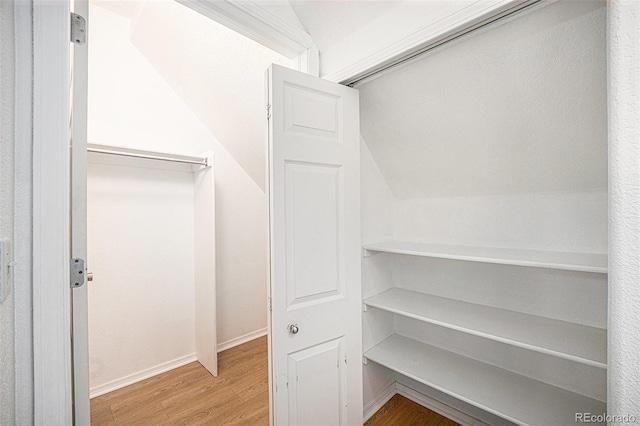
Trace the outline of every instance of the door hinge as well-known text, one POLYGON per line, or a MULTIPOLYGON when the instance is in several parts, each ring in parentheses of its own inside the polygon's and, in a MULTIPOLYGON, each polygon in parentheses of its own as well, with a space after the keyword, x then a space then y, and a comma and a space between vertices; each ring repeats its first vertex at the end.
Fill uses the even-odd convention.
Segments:
POLYGON ((86 19, 82 16, 71 12, 71 22, 70 41, 73 43, 82 45, 86 43, 87 33, 87 28, 86 19))
POLYGON ((271 117, 270 108, 271 110, 271 106, 269 103, 266 108, 267 110, 267 119, 270 119, 271 117))
POLYGON ((71 258, 70 261, 70 288, 78 288, 82 286, 85 282, 85 275, 86 277, 85 268, 85 261, 80 258, 71 258))
POLYGON ((268 309, 270 313, 272 310, 272 298, 270 297, 268 297, 268 309))

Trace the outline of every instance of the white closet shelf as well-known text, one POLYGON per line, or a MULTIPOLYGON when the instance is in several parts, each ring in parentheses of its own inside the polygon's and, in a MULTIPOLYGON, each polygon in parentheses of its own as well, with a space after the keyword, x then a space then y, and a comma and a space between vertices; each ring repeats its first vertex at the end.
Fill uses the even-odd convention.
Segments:
POLYGON ((433 244, 395 241, 382 242, 363 246, 365 257, 380 253, 392 253, 437 258, 522 266, 586 272, 607 274, 607 255, 602 253, 588 253, 566 252, 473 246, 433 244))
POLYGON ((365 305, 451 329, 553 356, 600 368, 606 369, 606 348, 607 330, 517 312, 396 288, 384 292, 363 301, 365 305))
POLYGON ((575 413, 605 413, 606 409, 605 403, 469 358, 395 334, 365 353, 367 359, 500 417, 520 425, 575 425, 575 413))

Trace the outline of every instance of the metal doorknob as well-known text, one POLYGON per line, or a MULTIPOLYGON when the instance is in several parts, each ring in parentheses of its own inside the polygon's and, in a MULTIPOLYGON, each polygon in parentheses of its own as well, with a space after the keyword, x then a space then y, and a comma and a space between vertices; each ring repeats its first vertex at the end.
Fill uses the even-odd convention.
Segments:
POLYGON ((296 334, 298 333, 299 329, 297 325, 298 324, 290 324, 288 327, 290 333, 295 335, 296 334))
POLYGON ((87 280, 88 282, 92 282, 93 280, 93 274, 92 272, 88 272, 87 275, 87 280))

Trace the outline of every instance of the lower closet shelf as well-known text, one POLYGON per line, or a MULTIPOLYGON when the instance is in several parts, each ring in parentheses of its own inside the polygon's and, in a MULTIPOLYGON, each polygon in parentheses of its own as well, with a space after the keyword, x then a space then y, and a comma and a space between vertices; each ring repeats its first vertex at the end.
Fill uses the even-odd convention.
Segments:
POLYGON ((433 324, 546 354, 600 368, 607 368, 606 359, 606 345, 607 337, 606 330, 493 307, 475 304, 406 290, 398 288, 394 288, 364 300, 365 305, 384 310, 433 324))
POLYGON ((365 358, 417 381, 486 411, 520 425, 575 425, 576 413, 603 414, 606 410, 606 404, 602 402, 466 357, 395 334, 363 354, 365 358))

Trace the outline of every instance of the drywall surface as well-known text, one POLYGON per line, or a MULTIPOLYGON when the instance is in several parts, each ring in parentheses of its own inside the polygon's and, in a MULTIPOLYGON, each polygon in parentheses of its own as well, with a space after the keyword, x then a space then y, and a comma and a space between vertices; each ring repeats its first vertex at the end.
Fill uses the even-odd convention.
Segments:
POLYGON ((326 76, 344 69, 378 52, 423 29, 431 26, 476 2, 472 0, 461 0, 453 2, 439 1, 332 1, 314 2, 303 0, 291 0, 290 2, 303 25, 312 37, 321 54, 321 76, 326 76))
MULTIPOLYGON (((361 236, 363 244, 372 243, 392 239, 392 226, 394 198, 387 184, 379 170, 365 142, 361 139, 361 147, 360 151, 361 161, 360 166, 361 180, 361 236)), ((394 381, 394 373, 370 363, 363 369, 363 394, 365 415, 376 408, 377 399, 394 381)), ((369 297, 388 289, 391 284, 391 274, 387 263, 382 259, 375 259, 371 257, 362 259, 362 290, 363 298, 369 297)), ((392 334, 394 329, 393 315, 373 309, 363 313, 363 350, 368 350, 392 334)))
MULTIPOLYGON (((0 238, 7 238, 13 241, 14 219, 14 136, 14 103, 15 83, 14 74, 15 58, 14 45, 15 41, 14 32, 14 13, 13 4, 9 2, 0 2, 0 202, 0 238)), ((15 383, 14 327, 14 289, 0 305, 0 424, 5 425, 14 424, 15 409, 14 390, 15 383)))
MULTIPOLYGON (((216 238, 218 343, 222 344, 266 328, 267 244, 267 205, 264 192, 234 159, 217 138, 198 118, 193 111, 132 43, 129 37, 130 19, 101 7, 99 3, 91 3, 91 39, 89 97, 89 142, 190 155, 198 155, 211 149, 215 154, 216 194, 216 238)), ((235 126, 238 133, 244 132, 243 126, 235 126)), ((229 44, 228 49, 239 49, 242 47, 229 44)), ((262 93, 255 102, 262 102, 262 93)), ((162 182, 157 182, 158 188, 162 188, 162 182)), ((166 60, 180 61, 177 57, 166 60)))
POLYGON ((444 47, 401 68, 359 86, 363 113, 361 132, 397 199, 587 191, 607 188, 607 165, 605 3, 597 1, 560 1, 444 47))
POLYGON ((399 200, 395 203, 393 224, 395 238, 402 241, 425 241, 435 243, 536 249, 547 250, 607 253, 607 190, 590 191, 508 195, 424 198, 399 200))
POLYGON ((194 289, 193 176, 192 172, 152 169, 144 166, 101 164, 90 161, 88 165, 88 268, 94 275, 94 281, 89 284, 90 368, 90 382, 93 389, 162 364, 193 355, 195 351, 194 324, 194 289))
POLYGON ((393 228, 393 207, 395 199, 384 177, 381 173, 368 147, 363 139, 361 139, 361 162, 360 167, 362 187, 361 196, 362 213, 361 224, 361 232, 363 244, 369 244, 379 242, 392 237, 393 228))
POLYGON ((285 66, 291 66, 291 60, 282 56, 177 2, 171 1, 149 1, 144 4, 132 27, 132 42, 157 71, 169 84, 261 190, 265 190, 265 145, 266 105, 264 75, 267 68, 273 63, 285 66))
POLYGON ((32 134, 33 89, 32 85, 33 67, 33 15, 30 3, 20 2, 15 5, 16 57, 16 130, 15 162, 14 171, 15 181, 14 258, 17 263, 14 270, 14 276, 16 371, 15 397, 16 425, 33 425, 34 412, 33 363, 32 259, 33 252, 32 243, 32 147, 33 143, 32 134))
MULTIPOLYGON (((638 287, 640 280, 640 178, 640 62, 640 3, 633 1, 613 1, 608 3, 609 83, 610 196, 609 309, 609 335, 608 410, 611 415, 627 416, 632 415, 640 420, 640 357, 640 294, 638 287)), ((623 420, 614 420, 610 424, 624 424, 623 420)))

